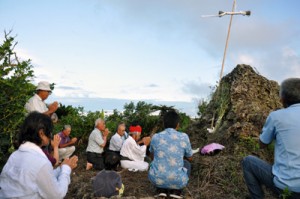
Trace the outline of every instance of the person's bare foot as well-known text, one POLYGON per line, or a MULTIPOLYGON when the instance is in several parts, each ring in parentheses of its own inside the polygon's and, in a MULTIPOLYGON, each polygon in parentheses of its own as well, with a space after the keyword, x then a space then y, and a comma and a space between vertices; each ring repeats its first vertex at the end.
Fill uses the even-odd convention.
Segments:
POLYGON ((87 162, 86 166, 86 170, 88 170, 92 169, 93 165, 94 164, 92 164, 88 162, 87 162))

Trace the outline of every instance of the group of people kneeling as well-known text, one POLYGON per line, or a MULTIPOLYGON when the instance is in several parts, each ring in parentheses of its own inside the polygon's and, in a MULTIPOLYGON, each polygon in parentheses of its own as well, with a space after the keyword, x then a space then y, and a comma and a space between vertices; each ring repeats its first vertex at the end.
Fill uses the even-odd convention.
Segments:
MULTIPOLYGON (((100 196, 109 197, 113 195, 121 195, 124 189, 120 176, 116 171, 119 165, 123 168, 132 171, 148 171, 149 180, 154 184, 158 192, 158 196, 163 197, 169 196, 175 198, 182 198, 181 194, 182 190, 187 184, 189 178, 191 167, 189 161, 191 160, 192 152, 191 145, 187 134, 176 131, 179 126, 179 115, 174 111, 168 111, 164 117, 164 124, 165 130, 150 137, 141 137, 142 128, 138 125, 133 125, 129 127, 129 134, 125 132, 126 127, 123 122, 118 125, 116 134, 111 137, 109 147, 105 147, 107 144, 107 137, 109 132, 105 125, 105 121, 100 119, 95 120, 95 129, 90 133, 87 149, 87 159, 86 170, 95 169, 100 171, 94 179, 93 186, 95 196, 100 196), (145 154, 150 151, 150 157, 145 154)), ((0 175, 0 198, 63 198, 66 196, 70 182, 70 175, 73 169, 77 167, 78 156, 71 156, 74 152, 77 138, 70 139, 71 125, 65 125, 62 131, 55 135, 52 135, 54 124, 59 119, 55 113, 59 106, 59 102, 54 102, 46 105, 45 101, 52 92, 50 83, 45 81, 40 81, 36 88, 36 92, 28 101, 25 105, 27 115, 20 129, 18 142, 19 146, 17 150, 11 154, 0 175)))
MULTIPOLYGON (((153 135, 152 140, 149 136, 141 139, 142 128, 138 125, 133 125, 129 127, 129 132, 127 135, 125 124, 121 122, 118 126, 116 134, 111 137, 108 149, 103 152, 108 141, 107 138, 109 132, 105 125, 105 121, 101 119, 95 120, 95 129, 90 133, 87 149, 87 161, 86 170, 95 169, 100 171, 95 177, 93 183, 93 189, 95 196, 99 196, 110 197, 114 195, 122 195, 124 188, 120 175, 117 171, 119 166, 130 171, 148 171, 148 178, 157 189, 159 197, 163 197, 182 198, 182 189, 187 185, 191 168, 190 162, 192 154, 191 145, 187 134, 177 131, 179 124, 179 115, 174 111, 168 111, 164 117, 164 122, 165 130, 159 133, 153 135), (151 156, 146 156, 148 147, 151 156)), ((0 178, 0 198, 62 198, 66 196, 70 182, 70 175, 73 169, 77 167, 78 156, 74 156, 70 157, 75 150, 74 145, 78 139, 69 137, 71 129, 71 125, 65 125, 63 131, 52 137, 53 123, 50 117, 45 114, 33 111, 26 117, 19 134, 19 147, 9 158, 2 171, 0 178), (51 155, 46 148, 52 144, 53 151, 51 155)))
POLYGON ((109 132, 105 125, 105 121, 101 119, 95 120, 95 129, 90 133, 87 149, 87 159, 86 170, 92 169, 101 170, 95 178, 93 185, 95 196, 102 196, 109 197, 113 195, 119 195, 123 193, 124 187, 122 183, 120 175, 116 172, 119 167, 133 171, 148 171, 148 177, 151 182, 156 188, 158 197, 183 198, 182 193, 182 189, 187 185, 191 169, 192 149, 187 134, 176 131, 179 127, 179 115, 174 111, 168 111, 164 117, 164 124, 165 130, 159 133, 154 134, 152 138, 148 137, 141 138, 142 129, 140 125, 134 124, 129 127, 129 133, 126 132, 126 127, 124 123, 118 124, 117 132, 111 137, 108 148, 107 145, 109 132))

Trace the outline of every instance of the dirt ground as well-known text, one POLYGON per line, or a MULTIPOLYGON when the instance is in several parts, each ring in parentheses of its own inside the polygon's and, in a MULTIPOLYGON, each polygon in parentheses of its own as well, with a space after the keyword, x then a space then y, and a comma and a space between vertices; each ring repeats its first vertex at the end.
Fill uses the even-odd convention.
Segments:
MULTIPOLYGON (((68 193, 66 197, 67 199, 76 198, 95 198, 92 192, 92 178, 100 171, 93 170, 85 171, 86 158, 83 152, 78 154, 79 158, 79 163, 77 168, 73 172, 71 178, 71 182, 68 193)), ((126 170, 121 170, 121 168, 119 172, 122 178, 122 181, 125 186, 125 190, 122 198, 154 198, 155 193, 155 189, 148 179, 148 172, 133 172, 126 170)), ((191 178, 192 183, 184 190, 184 198, 200 198, 201 186, 201 182, 199 177, 199 173, 196 170, 198 166, 197 165, 195 169, 193 166, 193 174, 191 178)), ((194 158, 197 161, 199 154, 196 154, 194 158)), ((193 163, 194 167, 197 163, 193 163)))
MULTIPOLYGON (((208 199, 212 198, 217 199, 225 199, 223 198, 234 199, 245 198, 248 194, 241 175, 241 168, 236 158, 227 155, 223 151, 214 156, 203 156, 199 154, 195 154, 193 157, 192 170, 192 175, 188 185, 184 190, 184 198, 189 199, 208 199)), ((65 199, 78 198, 86 199, 97 198, 93 195, 92 188, 92 178, 96 175, 98 171, 94 170, 85 171, 86 159, 84 153, 79 153, 79 163, 77 168, 73 172, 71 178, 71 183, 69 186, 69 190, 65 199)), ((125 188, 124 194, 122 198, 133 199, 135 198, 148 199, 154 198, 155 193, 155 189, 148 179, 147 172, 131 172, 127 170, 121 170, 120 172, 125 188)), ((266 198, 269 199, 276 198, 267 193, 266 198)))

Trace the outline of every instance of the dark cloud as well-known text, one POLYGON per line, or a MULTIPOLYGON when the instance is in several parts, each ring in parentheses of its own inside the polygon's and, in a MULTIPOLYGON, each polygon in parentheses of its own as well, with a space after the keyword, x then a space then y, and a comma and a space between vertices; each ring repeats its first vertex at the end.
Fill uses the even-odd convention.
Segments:
POLYGON ((74 90, 72 91, 77 90, 82 90, 82 89, 78 87, 64 86, 58 86, 55 88, 65 90, 72 90, 70 91, 74 90))
POLYGON ((204 83, 199 81, 187 81, 189 82, 184 82, 184 86, 182 88, 183 92, 184 92, 197 98, 204 98, 208 97, 208 96, 211 91, 211 89, 212 85, 208 83, 204 83))

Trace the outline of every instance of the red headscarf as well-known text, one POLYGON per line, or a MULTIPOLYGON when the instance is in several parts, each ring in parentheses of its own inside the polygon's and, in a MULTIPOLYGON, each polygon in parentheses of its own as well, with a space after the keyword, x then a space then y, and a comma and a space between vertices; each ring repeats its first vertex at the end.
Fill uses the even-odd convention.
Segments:
POLYGON ((129 132, 137 132, 141 133, 142 131, 142 129, 140 125, 136 125, 138 126, 130 126, 129 128, 129 132))

